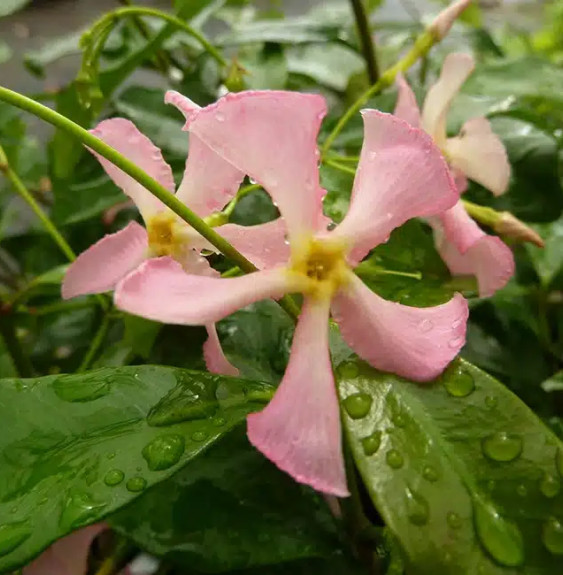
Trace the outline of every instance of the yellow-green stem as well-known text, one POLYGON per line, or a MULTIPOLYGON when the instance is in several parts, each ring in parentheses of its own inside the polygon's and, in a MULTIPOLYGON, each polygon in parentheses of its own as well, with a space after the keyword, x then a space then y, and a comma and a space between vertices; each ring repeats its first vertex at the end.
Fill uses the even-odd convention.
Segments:
POLYGON ((464 206, 468 214, 474 219, 480 223, 489 227, 494 228, 497 223, 501 220, 502 216, 501 214, 492 208, 473 203, 466 200, 462 200, 464 206))

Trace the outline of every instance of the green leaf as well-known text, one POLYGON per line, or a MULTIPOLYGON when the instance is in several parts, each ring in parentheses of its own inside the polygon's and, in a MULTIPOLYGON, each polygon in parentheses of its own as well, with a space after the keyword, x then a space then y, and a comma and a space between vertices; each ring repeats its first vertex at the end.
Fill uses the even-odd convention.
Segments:
POLYGON ((558 372, 548 379, 542 382, 541 386, 544 391, 550 393, 555 392, 559 392, 563 391, 563 370, 558 372))
POLYGON ((273 44, 266 44, 263 49, 258 52, 254 51, 240 57, 240 62, 248 74, 243 77, 248 89, 258 90, 263 89, 284 89, 286 85, 288 72, 286 59, 283 50, 279 45, 273 44))
POLYGON ((189 460, 197 456, 271 396, 270 388, 263 384, 191 371, 165 367, 137 366, 93 371, 85 374, 48 376, 31 380, 8 379, 0 381, 0 416, 4 431, 0 440, 0 514, 2 521, 0 532, 0 571, 10 570, 24 564, 54 540, 77 528, 95 522, 133 500, 145 489, 167 478, 189 460))
POLYGON ((338 367, 339 388, 344 410, 344 425, 354 458, 374 504, 402 545, 411 573, 473 575, 480 572, 495 575, 526 573, 532 575, 550 575, 557 572, 563 550, 563 532, 559 523, 563 509, 561 478, 563 471, 563 445, 521 401, 496 380, 463 360, 456 360, 441 378, 431 383, 417 384, 377 371, 359 361, 345 362, 338 367))
POLYGON ((24 8, 28 4, 29 4, 31 0, 3 0, 0 6, 0 17, 6 16, 24 8))
POLYGON ((248 443, 244 428, 239 428, 172 477, 141 497, 132 505, 109 518, 112 525, 147 551, 191 570, 214 573, 270 565, 304 558, 329 557, 340 547, 334 521, 324 500, 310 489, 304 488, 278 469, 248 443))
POLYGON ((563 287, 563 217, 560 217, 558 220, 550 224, 539 224, 535 226, 535 230, 541 235, 545 242, 545 248, 540 248, 533 246, 527 245, 527 249, 544 286, 547 288, 551 285, 554 290, 563 287))
POLYGON ((152 321, 139 316, 124 314, 125 334, 124 340, 130 347, 132 352, 146 360, 149 356, 155 341, 163 325, 155 321, 152 321))
POLYGON ((80 39, 85 30, 74 31, 67 35, 59 36, 54 39, 42 44, 41 49, 28 52, 24 57, 24 64, 32 73, 40 77, 44 77, 46 66, 62 58, 76 54, 80 54, 81 50, 79 44, 80 39))

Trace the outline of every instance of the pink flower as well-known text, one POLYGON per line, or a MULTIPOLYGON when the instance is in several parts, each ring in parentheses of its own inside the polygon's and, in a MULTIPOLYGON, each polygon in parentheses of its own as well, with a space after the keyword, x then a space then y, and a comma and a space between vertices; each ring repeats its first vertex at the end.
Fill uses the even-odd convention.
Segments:
POLYGON ((102 523, 98 523, 74 532, 54 543, 37 558, 31 563, 23 569, 23 575, 86 575, 87 569, 87 560, 90 547, 95 538, 107 527, 102 523))
MULTIPOLYGON (((453 99, 475 67, 472 57, 466 54, 455 53, 446 56, 439 79, 428 91, 421 114, 418 108, 414 94, 402 75, 397 78, 399 92, 394 114, 416 127, 422 127, 442 150, 452 169, 458 189, 462 192, 467 188, 467 178, 474 180, 498 195, 506 191, 510 177, 510 166, 504 146, 499 138, 494 134, 488 121, 484 117, 470 119, 463 126, 458 136, 447 139, 446 130, 446 116, 453 99)), ((454 208, 429 221, 435 231, 436 246, 453 275, 468 274, 477 276, 480 296, 490 296, 506 284, 514 273, 514 260, 511 250, 498 237, 486 235, 466 212, 460 200, 454 208)))
POLYGON ((360 356, 378 368, 421 382, 435 378, 455 356, 464 343, 468 305, 459 293, 446 304, 428 308, 413 308, 384 300, 368 289, 352 271, 370 249, 386 240, 392 230, 414 216, 431 216, 451 207, 458 198, 446 164, 430 137, 393 116, 369 109, 363 112, 365 136, 348 215, 339 226, 329 232, 321 209, 324 192, 319 183, 317 135, 326 108, 322 96, 269 91, 231 94, 189 117, 187 128, 220 156, 261 184, 272 196, 287 223, 291 253, 286 265, 232 279, 190 275, 170 257, 147 261, 117 287, 116 304, 127 311, 169 323, 198 324, 212 323, 255 301, 300 291, 305 297, 294 337, 288 367, 276 394, 264 411, 248 416, 248 435, 251 443, 292 477, 321 491, 340 496, 348 495, 342 455, 339 408, 328 347, 328 321, 330 311, 339 325, 344 339, 360 356))
MULTIPOLYGON (((214 276, 218 274, 199 253, 202 248, 214 250, 211 245, 136 181, 103 157, 94 153, 109 176, 134 202, 142 215, 146 228, 133 221, 120 231, 107 235, 80 255, 67 271, 62 287, 62 296, 66 299, 80 295, 105 292, 113 289, 125 277, 147 259, 169 255, 187 272, 200 275, 214 276)), ((193 134, 190 138, 190 150, 183 178, 176 195, 201 217, 211 216, 213 212, 220 209, 235 195, 244 176, 242 172, 224 160, 193 134)), ((114 118, 102 122, 93 130, 94 134, 137 164, 171 192, 176 189, 171 168, 164 160, 160 150, 129 121, 121 118, 114 118)), ((247 227, 230 224, 220 226, 221 234, 240 250, 260 269, 274 266, 286 260, 289 252, 283 241, 285 230, 282 218, 265 224, 247 227)), ((211 371, 234 375, 239 373, 226 359, 221 349, 214 324, 206 325, 209 335, 204 351, 208 366, 211 371)), ((186 114, 199 108, 189 100, 175 93, 168 96, 168 100, 186 114)))

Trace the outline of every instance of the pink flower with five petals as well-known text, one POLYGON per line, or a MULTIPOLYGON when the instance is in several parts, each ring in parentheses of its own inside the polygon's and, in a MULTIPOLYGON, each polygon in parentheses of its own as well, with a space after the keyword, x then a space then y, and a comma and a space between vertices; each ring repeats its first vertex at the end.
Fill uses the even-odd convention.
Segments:
POLYGON ((187 128, 217 154, 261 184, 271 195, 287 224, 291 253, 286 265, 236 278, 216 278, 187 274, 171 257, 147 261, 118 286, 115 299, 118 307, 142 316, 176 324, 205 324, 218 321, 238 309, 259 300, 301 291, 304 297, 287 369, 274 397, 263 411, 248 416, 248 435, 251 442, 271 460, 297 480, 326 493, 342 496, 348 495, 342 455, 339 407, 329 354, 328 321, 330 312, 338 323, 345 341, 363 358, 376 367, 418 381, 430 380, 439 375, 464 344, 468 308, 461 294, 441 306, 416 309, 385 300, 369 290, 352 271, 369 250, 387 240, 391 231, 412 217, 437 215, 456 203, 458 196, 444 159, 428 135, 394 116, 373 110, 363 111, 365 136, 348 214, 339 226, 329 232, 322 211, 323 190, 319 182, 317 134, 326 110, 322 96, 287 92, 264 91, 230 94, 213 104, 188 116, 187 128))
MULTIPOLYGON (((114 289, 117 284, 144 261, 166 255, 173 257, 186 272, 214 277, 218 274, 199 253, 203 249, 215 250, 206 240, 133 179, 100 155, 94 153, 111 179, 133 200, 142 215, 146 228, 135 222, 130 223, 120 231, 107 235, 80 255, 67 271, 62 287, 62 294, 65 299, 85 294, 100 293, 114 289)), ((193 133, 190 137, 190 148, 182 181, 175 195, 201 217, 208 217, 221 208, 235 195, 245 174, 216 154, 193 133)), ((93 130, 94 134, 139 166, 171 192, 175 189, 172 170, 163 158, 160 150, 129 121, 121 118, 113 118, 102 122, 93 130)), ((286 260, 289 252, 288 247, 283 242, 286 230, 282 218, 253 227, 228 224, 220 226, 220 233, 259 268, 272 267, 286 260)), ((206 326, 209 336, 204 346, 204 353, 208 367, 211 371, 237 376, 238 372, 228 361, 222 351, 214 324, 209 322, 206 326)), ((172 92, 167 99, 185 113, 200 109, 192 101, 172 92)))
MULTIPOLYGON (((474 61, 470 55, 457 53, 446 56, 439 79, 429 90, 420 113, 413 91, 403 77, 399 75, 397 82, 399 92, 394 114, 416 127, 422 127, 442 150, 452 168, 459 191, 463 192, 467 187, 467 178, 474 180, 498 195, 506 191, 510 177, 510 166, 504 146, 499 138, 493 132, 487 119, 482 117, 469 120, 463 125, 458 137, 446 138, 446 116, 452 101, 474 68, 474 61)), ((514 259, 511 251, 500 238, 486 234, 467 213, 461 200, 454 207, 429 221, 434 230, 436 247, 453 275, 473 275, 477 277, 480 295, 485 297, 493 295, 496 290, 504 287, 514 273, 514 259)))

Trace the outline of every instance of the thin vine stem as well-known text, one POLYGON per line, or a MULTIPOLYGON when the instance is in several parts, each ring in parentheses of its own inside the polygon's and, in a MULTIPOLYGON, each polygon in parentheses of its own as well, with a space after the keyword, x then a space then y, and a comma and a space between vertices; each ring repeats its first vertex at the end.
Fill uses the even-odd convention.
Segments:
MULTIPOLYGON (((246 273, 258 272, 258 268, 232 245, 163 186, 130 160, 82 127, 57 112, 18 93, 4 87, 0 87, 0 100, 7 102, 34 115, 74 136, 86 146, 97 152, 134 179, 167 206, 184 221, 246 273)), ((287 295, 277 301, 287 313, 294 319, 298 318, 299 310, 292 298, 287 295)))
POLYGON ((109 329, 111 317, 109 313, 104 313, 101 323, 81 363, 76 372, 77 373, 81 373, 87 370, 95 359, 96 355, 101 347, 109 329))
POLYGON ((363 54, 366 64, 369 80, 371 84, 377 82, 379 78, 379 69, 377 61, 375 44, 373 40, 363 0, 350 0, 355 18, 363 54))
POLYGON ((157 18, 164 20, 175 27, 196 39, 207 52, 212 57, 223 67, 228 66, 228 62, 221 54, 207 39, 204 35, 177 17, 157 9, 146 7, 134 6, 116 9, 106 14, 95 23, 87 34, 95 34, 99 28, 103 30, 108 23, 115 22, 122 18, 145 16, 157 18))
POLYGON ((370 98, 379 93, 392 84, 399 73, 404 72, 414 65, 418 60, 426 55, 433 46, 441 40, 438 34, 433 31, 428 29, 417 38, 414 45, 405 56, 394 65, 385 71, 375 83, 363 93, 360 96, 345 112, 323 143, 321 147, 321 156, 324 158, 330 150, 334 142, 343 129, 353 117, 357 114, 370 98))

